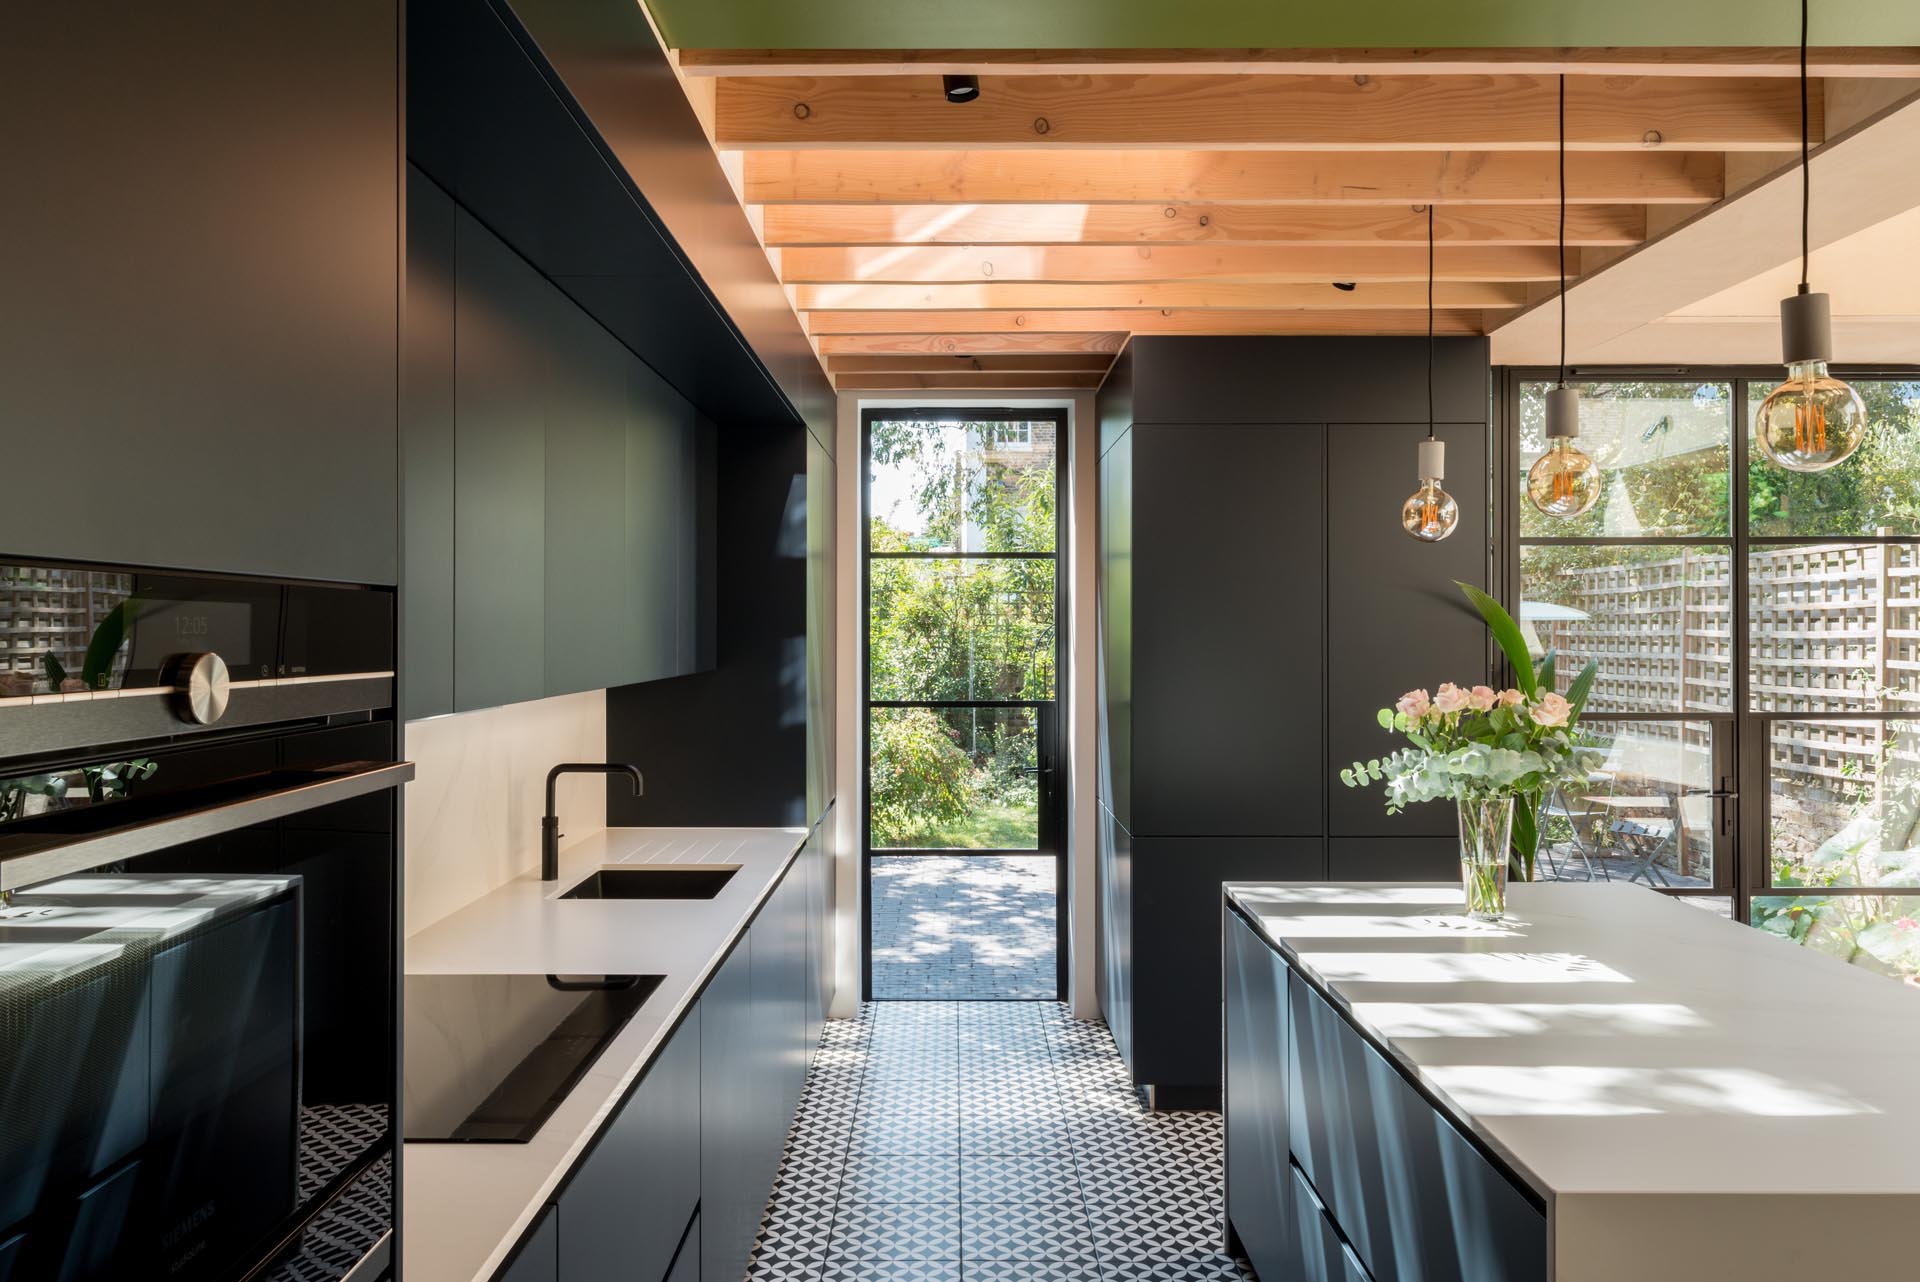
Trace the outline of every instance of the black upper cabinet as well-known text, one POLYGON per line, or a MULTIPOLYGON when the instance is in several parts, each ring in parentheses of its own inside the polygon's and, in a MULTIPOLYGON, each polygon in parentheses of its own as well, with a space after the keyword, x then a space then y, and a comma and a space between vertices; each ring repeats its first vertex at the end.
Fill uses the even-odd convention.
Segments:
POLYGON ((455 708, 462 711, 541 697, 545 693, 546 563, 545 335, 561 314, 550 284, 462 210, 457 223, 455 529, 455 708))
POLYGON ((399 310, 399 16, 394 0, 258 5, 192 0, 164 5, 114 1, 8 6, 0 114, 5 120, 5 234, 0 237, 0 386, 5 388, 11 480, 0 513, 0 553, 388 584, 398 571, 396 402, 399 310))
POLYGON ((630 592, 626 603, 628 650, 608 686, 655 679, 697 670, 698 615, 696 560, 701 536, 695 522, 700 479, 696 446, 696 417, 691 405, 642 362, 629 356, 624 390, 628 409, 625 434, 624 561, 630 592))
POLYGON ((455 479, 455 204, 417 169, 408 169, 406 299, 401 398, 401 445, 404 612, 403 714, 410 719, 453 710, 455 479))
POLYGON ((1324 587, 1322 473, 1325 432, 1317 425, 1137 424, 1132 433, 1134 476, 1153 480, 1136 486, 1132 497, 1132 830, 1135 835, 1318 835, 1322 830, 1322 704, 1313 688, 1322 666, 1324 587))

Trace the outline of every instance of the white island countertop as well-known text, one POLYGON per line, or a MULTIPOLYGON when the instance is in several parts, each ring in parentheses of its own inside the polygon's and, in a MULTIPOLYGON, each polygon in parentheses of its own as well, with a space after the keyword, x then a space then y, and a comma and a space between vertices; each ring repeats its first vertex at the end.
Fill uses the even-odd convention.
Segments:
POLYGON ((402 1228, 404 1275, 408 1282, 485 1282, 538 1214, 631 1084, 639 1077, 804 843, 801 829, 609 829, 562 850, 558 881, 543 884, 534 873, 520 877, 407 940, 404 970, 408 973, 639 974, 663 976, 661 983, 527 1143, 406 1143, 403 1157, 402 1228), (559 900, 555 897, 600 867, 620 864, 739 865, 739 872, 710 900, 559 900))
POLYGON ((1639 887, 1615 882, 1512 885, 1509 920, 1488 924, 1464 919, 1460 887, 1238 883, 1225 889, 1283 956, 1374 1043, 1537 1190, 1548 1206, 1556 1280, 1914 1276, 1920 1208, 1920 991, 1639 887))

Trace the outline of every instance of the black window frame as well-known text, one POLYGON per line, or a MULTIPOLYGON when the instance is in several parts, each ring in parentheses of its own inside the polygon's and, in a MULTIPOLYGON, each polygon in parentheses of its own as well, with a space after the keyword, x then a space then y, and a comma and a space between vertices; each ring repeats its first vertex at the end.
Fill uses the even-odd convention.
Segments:
MULTIPOLYGON (((1677 897, 1729 898, 1735 921, 1750 922, 1753 899, 1912 896, 1920 906, 1920 886, 1772 887, 1771 740, 1774 722, 1817 721, 1885 722, 1916 719, 1915 712, 1887 706, 1874 711, 1824 711, 1757 709, 1753 698, 1750 610, 1746 596, 1753 548, 1843 543, 1920 546, 1920 535, 1752 535, 1749 530, 1750 390, 1756 383, 1770 389, 1784 378, 1784 367, 1760 365, 1586 365, 1566 367, 1567 382, 1724 382, 1732 385, 1728 533, 1724 536, 1679 536, 1638 539, 1598 537, 1557 539, 1520 535, 1521 385, 1556 380, 1560 371, 1554 366, 1499 366, 1494 369, 1495 419, 1493 509, 1496 579, 1501 600, 1516 610, 1521 594, 1521 547, 1526 543, 1572 546, 1728 546, 1732 579, 1730 705, 1728 712, 1592 713, 1589 721, 1703 721, 1725 724, 1735 798, 1722 804, 1732 806, 1734 859, 1715 859, 1712 887, 1661 887, 1659 892, 1677 897)), ((1834 365, 1836 375, 1846 380, 1920 382, 1920 365, 1834 365)))
POLYGON ((1067 638, 1070 615, 1067 572, 1071 466, 1070 411, 1064 407, 1031 408, 953 404, 862 408, 860 412, 860 613, 858 651, 862 697, 859 733, 862 786, 860 825, 862 1000, 873 1000, 871 863, 875 855, 925 858, 1053 854, 1055 866, 1055 994, 1046 1000, 1067 1000, 1069 973, 1066 726, 1069 718, 1067 638), (1015 559, 1050 560, 1054 567, 1054 686, 1051 700, 875 700, 869 647, 872 601, 871 561, 878 559, 941 561, 1015 559), (871 436, 874 421, 905 420, 1052 423, 1055 430, 1054 463, 1055 526, 1052 550, 1045 552, 962 552, 954 550, 875 552, 872 547, 871 436), (874 848, 872 843, 870 734, 874 709, 899 708, 1034 708, 1040 775, 1037 850, 874 848))

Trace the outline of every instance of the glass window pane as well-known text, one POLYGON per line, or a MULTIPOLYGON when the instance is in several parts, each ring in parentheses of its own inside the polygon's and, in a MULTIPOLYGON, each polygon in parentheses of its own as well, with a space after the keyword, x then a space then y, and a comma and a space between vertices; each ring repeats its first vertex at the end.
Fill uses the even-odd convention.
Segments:
POLYGON ((1602 494, 1593 509, 1579 517, 1561 521, 1541 514, 1525 497, 1525 472, 1545 450, 1545 394, 1553 384, 1542 381, 1521 384, 1519 400, 1520 473, 1516 487, 1521 537, 1726 537, 1730 532, 1729 519, 1732 418, 1732 384, 1724 382, 1633 382, 1576 384, 1582 395, 1579 445, 1603 470, 1602 494))
POLYGON ((1038 849, 1037 709, 876 708, 870 712, 870 808, 873 848, 1038 849))
POLYGON ((1718 816, 1713 791, 1713 722, 1647 722, 1595 720, 1582 723, 1604 760, 1585 787, 1555 792, 1548 800, 1539 872, 1543 878, 1632 880, 1658 887, 1711 887, 1718 816))
POLYGON ((1749 556, 1752 705, 1763 710, 1876 710, 1920 703, 1920 544, 1834 544, 1758 547, 1749 556))
POLYGON ((1786 887, 1869 886, 1920 886, 1920 742, 1920 723, 1905 721, 1808 721, 1778 721, 1770 724, 1770 823, 1771 885, 1786 887))
POLYGON ((1752 899, 1750 920, 1755 927, 1814 950, 1831 955, 1863 968, 1920 985, 1920 897, 1889 895, 1836 895, 1807 897, 1765 896, 1752 899))
MULTIPOLYGON (((1810 474, 1789 472, 1774 465, 1749 448, 1749 530, 1756 536, 1844 536, 1920 534, 1920 381, 1861 380, 1852 382, 1868 409, 1868 437, 1852 457, 1826 471, 1810 474)), ((1752 439, 1754 413, 1772 386, 1758 381, 1750 384, 1743 431, 1752 439)))
POLYGON ((1590 659, 1600 668, 1588 706, 1594 712, 1679 712, 1731 710, 1731 612, 1730 554, 1722 547, 1533 545, 1521 548, 1522 596, 1517 614, 1537 657, 1551 647, 1557 652, 1556 669, 1562 690, 1590 659))
POLYGON ((877 551, 1045 552, 1054 550, 1056 526, 1055 494, 1056 430, 1054 422, 937 420, 876 420, 871 423, 870 497, 872 550, 877 551))
POLYGON ((873 700, 1009 700, 1053 698, 1055 673, 1055 563, 1051 558, 984 560, 870 559, 869 668, 873 700))

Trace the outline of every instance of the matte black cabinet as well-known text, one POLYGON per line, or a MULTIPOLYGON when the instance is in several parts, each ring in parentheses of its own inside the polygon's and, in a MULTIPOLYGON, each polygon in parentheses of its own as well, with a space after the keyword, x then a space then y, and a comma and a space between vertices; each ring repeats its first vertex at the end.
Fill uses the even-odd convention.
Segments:
POLYGON ((705 1065, 700 1108, 701 1282, 741 1282, 767 1190, 755 1191, 756 1157, 764 1112, 764 1071, 754 1043, 763 1034, 754 1021, 751 951, 754 940, 751 934, 743 938, 709 983, 701 1001, 701 1054, 705 1065))
POLYGON ((545 590, 546 469, 543 336, 558 313, 548 285, 528 265, 463 210, 456 221, 455 380, 457 408, 454 459, 454 710, 461 711, 537 698, 545 692, 545 590))
POLYGON ((1237 914, 1225 914, 1224 1074, 1227 1213, 1245 1255, 1262 1278, 1285 1279, 1291 1276, 1289 1239, 1291 1195, 1287 1134, 1287 973, 1277 954, 1237 914))
POLYGON ((0 119, 4 119, 4 234, 0 236, 0 388, 5 388, 7 488, 0 510, 0 555, 393 584, 398 558, 397 357, 399 334, 399 16, 394 0, 295 5, 186 0, 162 5, 113 0, 89 4, 6 5, 0 119))
POLYGON ((697 414, 659 376, 420 171, 409 170, 408 320, 404 353, 403 428, 407 676, 404 711, 412 718, 683 675, 711 662, 711 506, 697 414))
POLYGON ((1453 583, 1489 581, 1487 520, 1489 367, 1484 339, 1440 339, 1434 375, 1440 431, 1449 448, 1447 484, 1465 515, 1451 540, 1418 544, 1400 529, 1397 512, 1414 487, 1415 445, 1426 432, 1427 344, 1409 340, 1141 337, 1130 343, 1100 391, 1100 896, 1103 914, 1102 1006, 1136 1085, 1167 1106, 1210 1106, 1222 1084, 1218 1042, 1204 1025, 1218 987, 1217 900, 1222 879, 1349 879, 1446 876, 1454 840, 1445 807, 1387 817, 1378 790, 1348 791, 1337 781, 1338 766, 1389 748, 1374 714, 1407 687, 1484 680, 1489 656, 1484 627, 1453 583))
POLYGON ((649 1282, 665 1278, 698 1207, 700 1188, 688 1175, 699 1169, 701 1141, 702 1055, 700 1008, 696 1008, 679 1027, 569 1179, 558 1202, 559 1282, 598 1282, 615 1276, 649 1282), (609 1273, 609 1261, 620 1261, 623 1273, 609 1273))
POLYGON ((1333 1282, 1544 1282, 1547 1266, 1545 1212, 1480 1150, 1233 908, 1225 909, 1226 1201, 1228 1224, 1261 1278, 1333 1282))
POLYGON ((555 1208, 549 1205, 525 1236, 517 1252, 497 1277, 497 1282, 559 1282, 557 1218, 555 1208))

